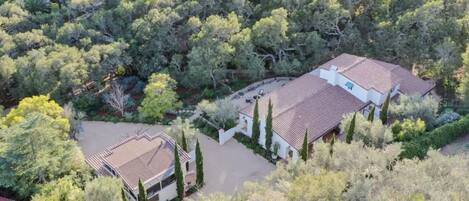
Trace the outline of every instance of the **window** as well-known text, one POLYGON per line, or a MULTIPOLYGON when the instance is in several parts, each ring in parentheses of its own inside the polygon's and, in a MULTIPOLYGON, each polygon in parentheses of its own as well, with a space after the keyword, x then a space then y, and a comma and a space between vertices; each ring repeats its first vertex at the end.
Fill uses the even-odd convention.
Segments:
POLYGON ((293 158, 293 149, 292 151, 289 147, 288 152, 288 156, 289 158, 293 158))
POLYGON ((176 179, 175 174, 172 174, 172 175, 166 178, 161 182, 162 186, 162 188, 164 188, 169 185, 173 183, 176 179))
POLYGON ((116 174, 114 170, 109 166, 106 164, 104 164, 104 167, 111 173, 116 176, 116 174))
POLYGON ((147 195, 150 197, 155 194, 162 189, 161 188, 160 182, 159 182, 157 183, 151 187, 147 189, 147 195))
POLYGON ((132 191, 127 189, 127 188, 126 186, 126 190, 132 197, 133 198, 135 199, 133 200, 137 200, 136 196, 135 195, 132 191))
POLYGON ((148 200, 151 201, 159 201, 159 194, 154 195, 152 198, 150 195, 148 200))
POLYGON ((354 86, 354 84, 348 81, 349 82, 346 82, 345 86, 350 90, 352 90, 354 86))

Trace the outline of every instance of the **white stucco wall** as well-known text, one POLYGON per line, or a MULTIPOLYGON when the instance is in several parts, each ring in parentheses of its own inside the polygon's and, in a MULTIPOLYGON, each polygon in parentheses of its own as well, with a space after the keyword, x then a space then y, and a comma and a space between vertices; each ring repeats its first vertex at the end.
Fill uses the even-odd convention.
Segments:
MULTIPOLYGON (((288 157, 288 150, 292 150, 293 153, 292 158, 294 160, 298 159, 298 151, 292 147, 281 137, 276 133, 274 132, 272 139, 272 149, 273 151, 273 147, 277 142, 280 146, 279 147, 278 154, 280 158, 287 159, 288 157)), ((247 125, 246 132, 245 132, 241 129, 240 129, 241 133, 249 137, 253 136, 252 135, 252 122, 253 122, 252 118, 246 115, 242 114, 240 114, 240 121, 238 122, 243 123, 245 119, 246 121, 247 119, 247 125)), ((265 141, 266 137, 265 126, 265 119, 261 119, 260 124, 260 132, 259 143, 264 149, 265 147, 265 141)), ((241 128, 242 126, 239 127, 241 128)))
MULTIPOLYGON (((338 86, 342 87, 346 91, 350 93, 363 102, 367 102, 370 101, 376 105, 381 105, 385 100, 387 93, 381 93, 375 90, 376 89, 371 89, 367 90, 357 84, 351 80, 339 73, 333 70, 320 69, 319 73, 319 77, 328 81, 331 85, 338 86), (353 85, 352 90, 345 86, 346 82, 351 82, 353 85)), ((392 89, 391 93, 391 97, 395 96, 398 92, 400 86, 398 85, 392 89)))
POLYGON ((177 182, 173 182, 173 183, 160 190, 158 194, 159 194, 159 200, 161 201, 165 201, 175 199, 173 198, 177 197, 177 193, 176 188, 177 190, 176 183, 177 182))

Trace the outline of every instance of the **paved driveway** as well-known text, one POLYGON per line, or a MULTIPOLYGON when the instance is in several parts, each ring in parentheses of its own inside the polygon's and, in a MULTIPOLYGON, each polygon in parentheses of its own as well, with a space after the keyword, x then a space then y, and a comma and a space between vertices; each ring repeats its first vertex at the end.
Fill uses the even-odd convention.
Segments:
MULTIPOLYGON (((199 139, 204 159, 204 172, 206 185, 198 192, 205 194, 209 193, 220 192, 231 195, 237 190, 240 189, 245 181, 254 181, 262 179, 271 173, 276 167, 260 156, 255 154, 243 145, 232 139, 223 145, 219 145, 216 141, 204 135, 199 135, 199 139)), ((192 197, 197 199, 197 194, 192 197)))
POLYGON ((116 144, 127 138, 138 134, 147 133, 150 135, 158 133, 166 128, 160 125, 137 124, 133 123, 114 123, 110 122, 90 121, 82 121, 82 130, 78 136, 78 142, 86 158, 87 157, 100 152, 104 150, 108 147, 112 145, 116 144))
MULTIPOLYGON (((226 194, 233 194, 236 190, 240 188, 245 181, 255 181, 263 178, 276 168, 274 165, 268 162, 263 158, 255 154, 233 139, 222 145, 205 135, 199 134, 198 137, 204 157, 204 172, 206 185, 201 189, 200 193, 207 193, 222 192, 226 194)), ((165 129, 165 127, 160 125, 155 125, 124 123, 96 122, 84 121, 82 131, 78 136, 78 142, 86 157, 102 151, 106 148, 112 145, 120 142, 127 137, 145 132, 151 135, 165 129)), ((197 199, 199 192, 191 197, 197 199)), ((193 163, 191 169, 196 164, 193 163)))

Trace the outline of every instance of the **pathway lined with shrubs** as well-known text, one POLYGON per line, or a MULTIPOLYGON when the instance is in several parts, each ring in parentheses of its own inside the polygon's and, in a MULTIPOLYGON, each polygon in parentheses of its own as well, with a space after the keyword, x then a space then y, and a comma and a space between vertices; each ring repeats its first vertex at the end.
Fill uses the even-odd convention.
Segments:
POLYGON ((459 120, 451 123, 449 123, 435 129, 425 133, 414 139, 403 144, 403 150, 400 157, 407 158, 412 158, 417 157, 421 159, 425 157, 427 152, 429 148, 439 149, 449 144, 455 142, 459 138, 468 134, 469 128, 469 115, 466 115, 459 120))

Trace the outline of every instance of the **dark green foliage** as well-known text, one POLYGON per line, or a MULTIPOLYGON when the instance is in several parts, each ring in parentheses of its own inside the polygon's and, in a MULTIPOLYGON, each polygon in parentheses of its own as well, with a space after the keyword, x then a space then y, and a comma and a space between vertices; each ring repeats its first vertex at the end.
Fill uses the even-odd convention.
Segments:
POLYGON ((186 139, 184 131, 182 129, 182 149, 187 152, 188 152, 188 150, 187 139, 186 139))
POLYGON ((374 105, 369 113, 368 117, 368 121, 373 122, 374 120, 374 116, 376 107, 374 105))
POLYGON ((269 99, 268 109, 268 113, 266 119, 266 128, 265 126, 266 139, 265 146, 267 151, 269 152, 271 151, 272 141, 273 134, 272 121, 272 111, 273 107, 271 101, 271 99, 269 99))
POLYGON ((267 150, 266 150, 261 146, 256 145, 258 144, 253 144, 252 142, 252 138, 249 137, 241 133, 235 133, 234 137, 233 138, 237 140, 237 142, 241 143, 242 144, 247 148, 252 150, 254 153, 259 155, 263 157, 270 162, 275 165, 279 158, 275 159, 274 160, 271 156, 273 155, 269 155, 267 150))
MULTIPOLYGON (((8 56, 17 64, 27 63, 24 72, 17 71, 2 90, 8 91, 14 85, 21 86, 39 73, 30 68, 41 61, 28 62, 20 56, 66 44, 78 49, 74 53, 65 56, 77 56, 70 63, 57 62, 52 72, 44 74, 53 79, 31 79, 36 82, 21 88, 44 89, 45 93, 53 92, 65 100, 70 98, 70 92, 91 80, 95 80, 98 88, 104 86, 103 77, 119 72, 137 75, 144 79, 155 72, 166 71, 179 83, 188 87, 211 86, 200 90, 217 90, 221 87, 237 91, 238 87, 226 86, 239 80, 253 79, 258 80, 270 75, 299 75, 311 70, 309 66, 315 66, 334 56, 344 53, 363 55, 409 67, 413 65, 426 65, 423 75, 443 81, 445 88, 454 88, 456 84, 453 73, 463 62, 460 56, 466 45, 467 29, 462 28, 466 16, 465 1, 417 1, 413 3, 402 3, 398 1, 380 1, 372 3, 365 1, 245 1, 249 3, 237 3, 222 1, 174 1, 154 2, 105 0, 98 3, 72 3, 62 0, 34 0, 12 1, 0 0, 2 7, 0 37, 4 43, 0 49, 0 56, 8 56), (43 35, 46 40, 37 40, 32 37, 21 40, 17 35, 39 31, 35 36, 43 35), (73 70, 78 66, 84 67, 79 71, 73 70), (36 88, 38 84, 45 85, 36 88)), ((39 60, 46 61, 56 54, 47 54, 39 60)), ((28 96, 42 91, 27 91, 28 96)), ((221 97, 213 93, 209 93, 210 98, 221 97)))
POLYGON ((260 134, 260 125, 259 114, 258 103, 258 99, 256 99, 256 101, 253 113, 253 117, 252 132, 252 143, 255 145, 257 145, 259 140, 260 134))
POLYGON ((388 119, 388 112, 390 101, 390 93, 389 93, 386 98, 384 103, 383 104, 383 105, 380 112, 380 118, 383 124, 386 124, 388 119))
POLYGON ((353 117, 350 123, 350 125, 347 131, 346 139, 346 143, 350 144, 353 139, 353 136, 355 131, 356 117, 356 113, 354 113, 353 117))
POLYGON ((128 201, 127 196, 123 188, 121 190, 122 201, 128 201))
POLYGON ((302 149, 300 151, 300 155, 302 160, 305 161, 308 159, 308 151, 309 153, 308 146, 308 131, 306 130, 302 146, 302 149))
POLYGON ((400 155, 403 158, 412 158, 417 157, 421 159, 425 157, 427 152, 429 148, 438 149, 452 142, 458 138, 462 136, 467 134, 469 130, 469 114, 463 118, 457 121, 444 125, 429 132, 425 133, 414 139, 410 141, 403 144, 403 150, 400 155))
POLYGON ((180 158, 178 152, 177 146, 175 143, 174 150, 175 164, 174 166, 175 170, 176 182, 176 189, 178 197, 181 201, 183 199, 185 195, 184 184, 184 177, 181 165, 180 158))
POLYGON ((197 139, 196 148, 196 169, 197 173, 196 178, 196 183, 199 188, 203 186, 204 184, 204 178, 203 161, 203 156, 200 147, 199 141, 197 139))
POLYGON ((95 94, 89 93, 85 93, 73 99, 73 105, 78 111, 82 111, 88 113, 99 110, 99 108, 103 106, 103 102, 101 101, 99 97, 98 98, 95 94))
POLYGON ((330 147, 329 152, 331 157, 332 157, 334 152, 333 148, 335 143, 335 137, 336 139, 335 133, 334 133, 330 142, 330 146, 329 149, 330 147))
POLYGON ((203 134, 206 135, 214 140, 218 142, 219 139, 218 130, 200 118, 198 118, 193 122, 195 127, 203 134))
POLYGON ((49 1, 41 0, 25 0, 24 3, 25 8, 29 11, 33 13, 42 12, 49 12, 50 10, 50 3, 49 1))
POLYGON ((139 193, 137 197, 138 197, 138 201, 148 201, 146 191, 144 186, 141 180, 139 179, 138 187, 139 191, 139 193))

